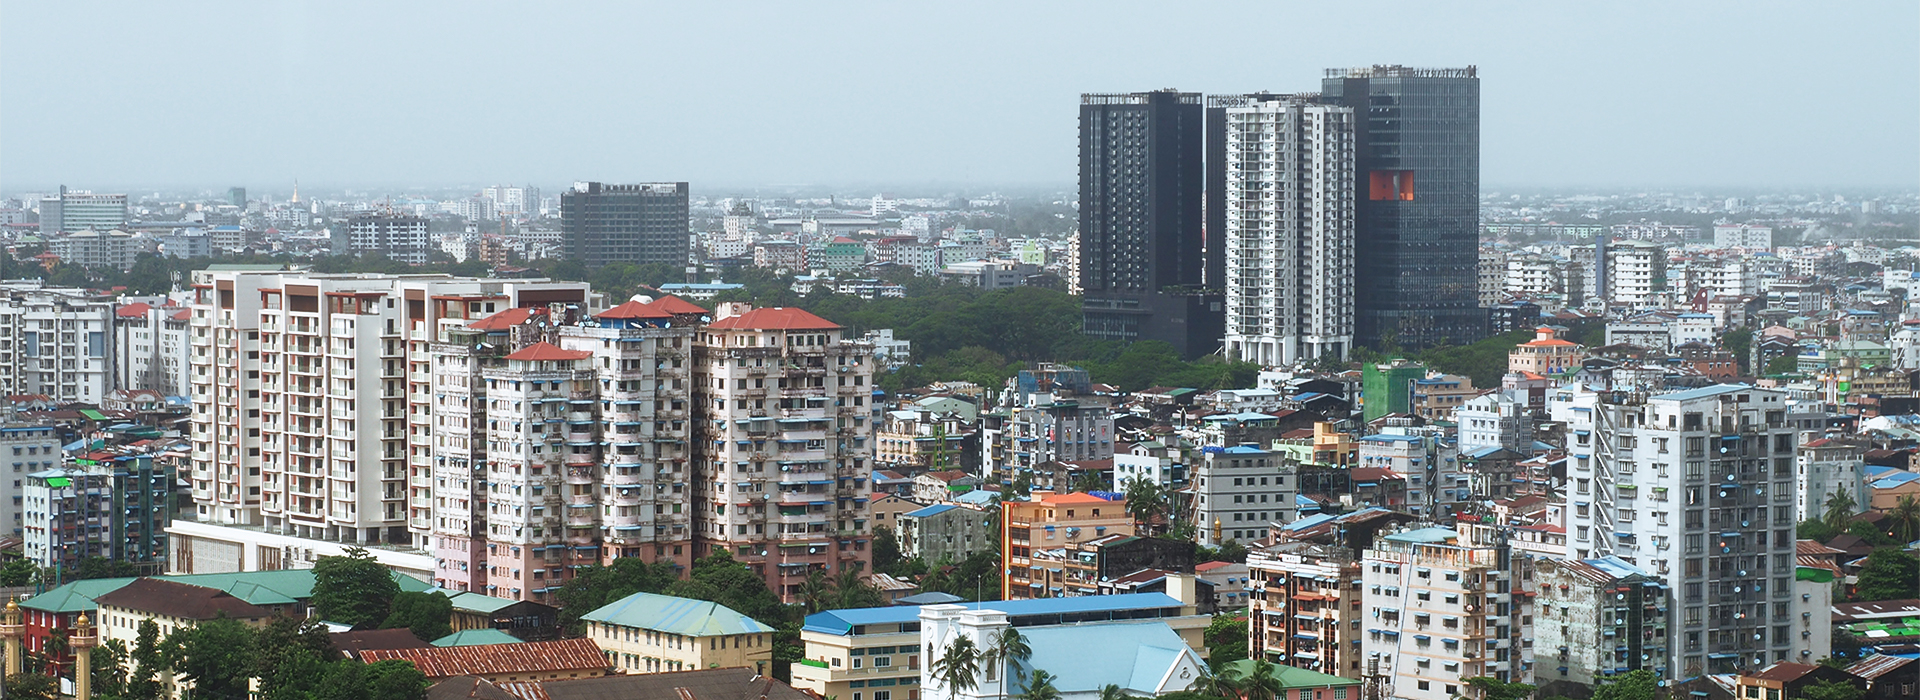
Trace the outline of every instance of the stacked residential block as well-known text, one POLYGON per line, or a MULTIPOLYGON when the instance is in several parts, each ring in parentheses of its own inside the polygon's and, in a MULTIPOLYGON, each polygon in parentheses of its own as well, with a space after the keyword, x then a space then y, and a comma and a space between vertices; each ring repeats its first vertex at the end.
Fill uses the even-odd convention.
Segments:
MULTIPOLYGON (((671 297, 595 311, 585 283, 482 280, 439 276, 327 275, 218 268, 196 274, 193 337, 195 518, 207 523, 263 527, 270 532, 338 542, 405 545, 433 553, 436 585, 514 599, 545 601, 581 565, 634 557, 686 567, 697 557, 721 550, 746 561, 790 599, 810 574, 864 568, 869 560, 868 479, 872 464, 872 345, 845 338, 841 327, 800 310, 730 306, 718 314, 671 297)), ((206 537, 194 537, 175 558, 232 558, 206 537)))

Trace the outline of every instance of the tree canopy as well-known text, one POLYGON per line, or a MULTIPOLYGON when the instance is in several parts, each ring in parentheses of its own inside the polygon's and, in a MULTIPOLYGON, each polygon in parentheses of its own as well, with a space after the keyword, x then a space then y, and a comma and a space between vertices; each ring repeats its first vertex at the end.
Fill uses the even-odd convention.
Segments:
POLYGON ((350 625, 358 629, 367 629, 386 620, 393 600, 401 591, 390 569, 373 558, 364 548, 349 548, 345 556, 322 556, 313 567, 315 581, 311 603, 321 620, 350 625))

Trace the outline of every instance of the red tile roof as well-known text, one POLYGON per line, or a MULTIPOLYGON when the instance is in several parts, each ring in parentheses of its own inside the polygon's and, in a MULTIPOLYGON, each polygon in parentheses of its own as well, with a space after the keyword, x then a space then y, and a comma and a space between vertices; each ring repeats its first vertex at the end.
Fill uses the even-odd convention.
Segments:
POLYGON ((171 320, 187 320, 191 318, 191 309, 181 309, 170 316, 171 320))
POLYGON ((517 307, 496 313, 468 325, 468 328, 480 330, 506 330, 514 326, 521 325, 537 314, 544 315, 546 310, 533 307, 517 307))
POLYGON ((584 359, 592 356, 591 351, 573 351, 563 349, 549 343, 539 342, 508 355, 505 359, 513 361, 564 361, 584 359))
POLYGON ((673 315, 690 314, 705 314, 712 313, 708 309, 698 306, 676 296, 667 295, 652 302, 648 305, 673 315))
POLYGON ((716 329, 788 330, 827 330, 840 329, 840 326, 801 309, 786 307, 770 307, 750 310, 742 314, 712 322, 709 327, 716 329))
POLYGON ((588 638, 562 640, 451 647, 435 647, 404 649, 369 649, 360 653, 361 660, 366 663, 395 659, 411 661, 427 678, 445 678, 464 675, 487 676, 578 671, 604 672, 608 667, 608 660, 601 650, 588 638))
POLYGON ((614 319, 671 318, 672 314, 649 305, 630 300, 607 310, 595 316, 597 318, 614 319))
POLYGON ((119 307, 116 311, 116 316, 124 318, 136 318, 146 315, 152 307, 145 303, 136 302, 119 307))

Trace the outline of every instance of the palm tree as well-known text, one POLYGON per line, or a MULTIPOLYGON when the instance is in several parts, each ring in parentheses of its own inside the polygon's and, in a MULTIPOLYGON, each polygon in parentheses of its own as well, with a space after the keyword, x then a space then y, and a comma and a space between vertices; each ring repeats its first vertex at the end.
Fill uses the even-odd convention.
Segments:
POLYGON ((1920 538, 1920 499, 1910 494, 1901 496, 1896 505, 1889 513, 1889 518, 1892 522, 1892 530, 1897 536, 1899 543, 1906 544, 1920 538))
POLYGON ((1240 688, 1240 684, 1236 674, 1229 669, 1223 669, 1216 671, 1209 666, 1202 664, 1199 669, 1199 674, 1190 685, 1189 689, 1201 693, 1225 698, 1236 696, 1240 688))
POLYGON ((1844 532, 1848 523, 1852 517, 1857 504, 1851 496, 1843 489, 1837 488, 1825 502, 1824 523, 1837 532, 1844 532))
POLYGON ((1110 684, 1101 688, 1098 700, 1130 700, 1134 697, 1119 686, 1114 684, 1110 684))
POLYGON ((1007 682, 1017 675, 1019 665, 1029 659, 1032 651, 1027 639, 1015 628, 1008 626, 993 634, 989 641, 989 646, 980 657, 987 670, 990 681, 997 675, 1001 677, 1002 696, 1007 682))
POLYGON ((1155 518, 1166 510, 1166 495, 1163 489, 1155 482, 1139 477, 1135 477, 1126 483, 1126 509, 1142 532, 1151 525, 1155 518))
POLYGON ((832 584, 823 570, 813 570, 799 587, 799 594, 805 603, 810 614, 824 609, 833 592, 832 584))
POLYGON ((1239 681, 1243 693, 1242 700, 1274 700, 1281 691, 1279 680, 1274 674, 1274 665, 1263 658, 1254 661, 1250 672, 1239 681))
POLYGON ((975 643, 968 637, 959 637, 950 643, 942 655, 933 662, 931 669, 933 678, 939 683, 947 687, 949 696, 956 695, 960 692, 977 688, 981 657, 980 651, 975 643))
POLYGON ((1054 684, 1055 676, 1043 670, 1035 669, 1026 685, 1025 691, 1019 696, 1021 700, 1061 700, 1063 696, 1060 690, 1054 684))

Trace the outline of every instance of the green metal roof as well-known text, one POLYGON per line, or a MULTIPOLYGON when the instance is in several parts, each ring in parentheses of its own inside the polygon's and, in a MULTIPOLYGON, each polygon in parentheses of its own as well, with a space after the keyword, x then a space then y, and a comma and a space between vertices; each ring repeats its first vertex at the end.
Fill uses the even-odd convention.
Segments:
POLYGON ((498 644, 519 643, 523 641, 497 629, 472 629, 460 631, 432 641, 431 644, 436 647, 456 647, 498 644))
POLYGON ((695 637, 772 632, 772 628, 729 608, 712 602, 646 593, 636 593, 583 615, 582 620, 615 626, 643 629, 695 637))
MULTIPOLYGON (((1345 678, 1280 664, 1272 664, 1272 675, 1278 680, 1280 689, 1342 687, 1360 685, 1360 680, 1345 678)), ((1225 664, 1225 669, 1234 674, 1236 678, 1246 678, 1252 674, 1255 662, 1251 659, 1242 659, 1225 664)))
POLYGON ((482 613, 492 613, 518 602, 513 600, 493 597, 471 592, 447 592, 450 597, 452 608, 460 611, 482 613))
MULTIPOLYGON (((254 605, 287 605, 311 598, 315 577, 311 569, 235 573, 159 576, 154 578, 225 591, 237 598, 254 605)), ((21 602, 22 607, 47 612, 83 612, 97 609, 93 599, 131 583, 135 578, 112 578, 76 581, 49 590, 21 602)), ((394 576, 402 591, 432 591, 432 585, 395 571, 394 576)))
POLYGON ((82 580, 64 584, 19 602, 22 608, 51 613, 89 612, 98 609, 93 598, 119 589, 137 579, 131 577, 82 580))

